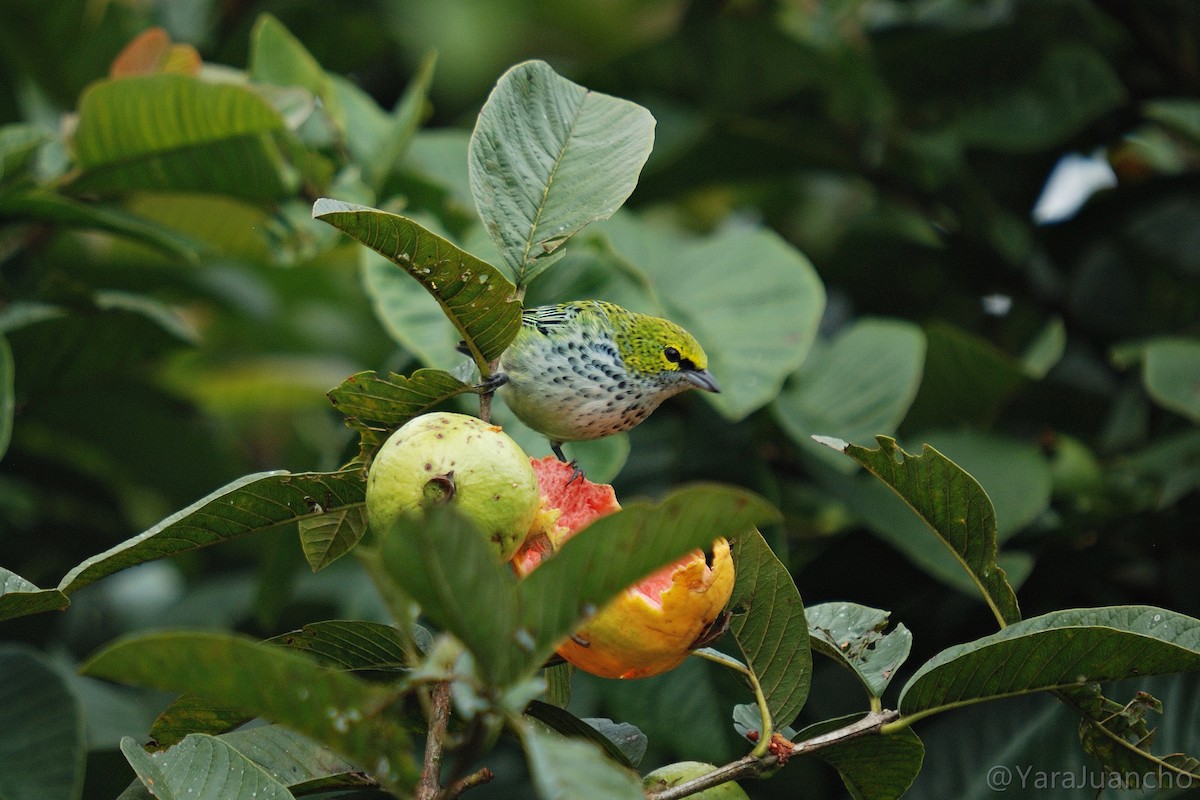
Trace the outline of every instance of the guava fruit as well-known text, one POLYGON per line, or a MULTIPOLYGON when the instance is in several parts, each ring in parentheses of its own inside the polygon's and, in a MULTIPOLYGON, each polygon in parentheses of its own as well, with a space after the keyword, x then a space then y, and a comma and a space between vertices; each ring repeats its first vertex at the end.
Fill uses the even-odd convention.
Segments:
MULTIPOLYGON (((702 762, 686 761, 666 765, 647 774, 643 779, 643 789, 649 792, 661 791, 707 774, 717 769, 715 765, 702 762)), ((689 796, 698 800, 748 800, 748 794, 735 782, 727 782, 689 796)))
POLYGON ((514 441, 498 427, 471 416, 443 411, 418 416, 395 431, 378 451, 369 469, 366 493, 366 507, 369 526, 381 535, 400 514, 447 503, 472 521, 484 533, 502 559, 507 561, 524 541, 539 509, 538 483, 528 457, 514 441))
MULTIPOLYGON (((734 570, 728 542, 718 538, 714 543, 711 564, 698 549, 623 591, 558 647, 557 654, 580 669, 606 678, 643 678, 664 672, 682 663, 701 634, 717 619, 733 592, 734 570)), ((575 477, 571 466, 549 457, 531 462, 537 476, 542 504, 531 533, 512 561, 515 571, 524 577, 561 547, 569 538, 593 520, 620 509, 611 487, 575 477)))

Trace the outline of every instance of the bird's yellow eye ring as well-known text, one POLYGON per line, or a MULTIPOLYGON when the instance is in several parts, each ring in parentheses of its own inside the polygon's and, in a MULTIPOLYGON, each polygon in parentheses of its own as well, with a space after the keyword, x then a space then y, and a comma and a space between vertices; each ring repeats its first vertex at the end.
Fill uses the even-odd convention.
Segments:
POLYGON ((678 363, 681 359, 681 354, 677 349, 671 346, 668 346, 663 349, 664 356, 670 363, 678 363))

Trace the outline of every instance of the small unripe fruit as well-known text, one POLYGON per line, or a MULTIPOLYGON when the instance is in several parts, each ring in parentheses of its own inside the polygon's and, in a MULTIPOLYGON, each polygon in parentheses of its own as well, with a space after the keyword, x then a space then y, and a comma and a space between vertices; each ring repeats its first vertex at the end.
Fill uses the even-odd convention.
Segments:
POLYGON ((475 524, 495 546, 500 557, 507 561, 524 541, 539 507, 538 485, 527 455, 500 428, 468 415, 439 412, 418 416, 394 432, 377 452, 369 471, 366 492, 367 517, 371 528, 380 534, 403 513, 444 504, 451 505, 475 524))
MULTIPOLYGON (((717 769, 714 765, 702 762, 686 761, 667 765, 650 773, 643 778, 643 788, 648 792, 661 791, 707 774, 717 769)), ((690 796, 699 800, 748 800, 748 796, 740 786, 733 782, 727 782, 690 796)))

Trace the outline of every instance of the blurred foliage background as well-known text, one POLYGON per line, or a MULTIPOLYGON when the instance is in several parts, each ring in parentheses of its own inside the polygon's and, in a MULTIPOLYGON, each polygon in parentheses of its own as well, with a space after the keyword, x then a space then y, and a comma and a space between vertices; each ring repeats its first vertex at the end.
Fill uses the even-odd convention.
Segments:
MULTIPOLYGON (((704 294, 713 265, 671 262, 675 242, 716 242, 745 231, 771 231, 809 259, 825 289, 794 300, 820 324, 816 339, 744 347, 738 331, 788 330, 787 310, 738 306, 740 318, 711 320, 709 349, 770 378, 737 408, 681 396, 633 432, 615 484, 621 497, 657 493, 684 480, 713 479, 750 486, 783 507, 788 523, 769 537, 809 603, 842 598, 887 609, 915 633, 913 662, 989 630, 989 616, 933 542, 887 492, 808 440, 819 433, 870 445, 872 434, 895 434, 910 452, 928 441, 976 475, 997 506, 1004 562, 1027 617, 1062 607, 1146 602, 1200 616, 1200 543, 1200 49, 1200 7, 1189 0, 880 0, 683 2, 679 0, 364 0, 357 2, 294 0, 0 0, 0 374, 12 399, 0 435, 0 565, 40 586, 53 586, 72 565, 138 533, 238 476, 265 469, 331 470, 348 459, 355 445, 324 393, 358 370, 445 366, 451 334, 426 330, 431 310, 398 297, 359 248, 309 216, 318 195, 404 211, 473 249, 483 238, 465 186, 467 134, 494 81, 512 63, 535 56, 582 85, 646 105, 658 120, 655 149, 623 217, 568 246, 569 256, 531 290, 533 302, 591 296, 682 305, 704 294), (137 124, 140 105, 105 119, 80 102, 133 38, 158 25, 183 46, 169 57, 235 84, 249 76, 278 113, 236 138, 189 149, 159 140, 156 161, 106 149, 104 125, 137 124), (273 14, 314 59, 308 74, 276 75, 257 26, 261 13, 273 14), (648 290, 622 262, 622 242, 636 239, 660 261, 648 290)), ((146 627, 213 626, 269 635, 317 618, 384 616, 365 579, 348 563, 311 575, 290 529, 118 574, 80 593, 67 613, 0 623, 0 637, 35 646, 66 668, 114 635, 146 627)), ((627 685, 577 679, 578 711, 636 723, 651 737, 646 769, 675 758, 720 761, 741 752, 728 720, 730 679, 690 662, 681 673, 627 685)), ((914 796, 987 796, 981 778, 1000 748, 1059 770, 1079 763, 1074 730, 1050 704, 1021 701, 934 721, 919 730, 929 749, 914 796)), ((116 796, 130 776, 114 746, 121 735, 142 736, 162 699, 70 677, 89 724, 88 797, 116 796)), ((842 796, 835 773, 819 764, 794 764, 773 780, 748 787, 754 797, 842 796)), ((1168 707, 1162 737, 1184 746, 1200 727, 1200 693, 1192 680, 1154 683, 1168 707)), ((856 709, 848 678, 821 667, 805 722, 856 709)), ((750 246, 716 261, 723 279, 757 275, 750 246)), ((625 454, 623 441, 597 456, 614 472, 625 454)), ((503 776, 479 796, 512 796, 503 776)))

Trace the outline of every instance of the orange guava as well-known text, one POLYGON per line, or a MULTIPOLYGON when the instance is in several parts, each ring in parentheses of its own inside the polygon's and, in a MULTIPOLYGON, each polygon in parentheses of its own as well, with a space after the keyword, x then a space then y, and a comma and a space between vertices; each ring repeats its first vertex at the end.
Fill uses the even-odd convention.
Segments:
POLYGON ((380 535, 399 515, 441 503, 449 504, 470 519, 496 548, 501 559, 508 560, 524 541, 539 510, 538 484, 527 455, 502 429, 469 415, 438 412, 418 416, 396 430, 379 449, 369 469, 365 504, 370 527, 380 535))
MULTIPOLYGON (((643 678, 664 672, 682 663, 701 634, 716 620, 732 595, 734 570, 727 540, 715 540, 711 565, 697 549, 628 588, 592 617, 556 650, 560 656, 580 669, 606 678, 643 678)), ((620 509, 611 486, 592 483, 581 477, 573 479, 574 468, 549 457, 531 462, 539 484, 541 507, 525 544, 513 558, 514 569, 524 577, 579 530, 597 518, 620 509)))

